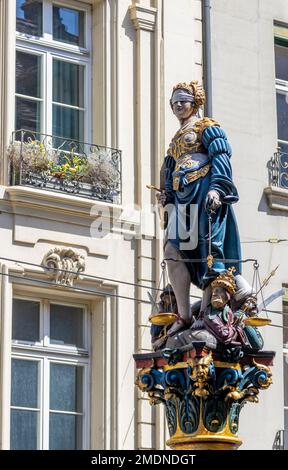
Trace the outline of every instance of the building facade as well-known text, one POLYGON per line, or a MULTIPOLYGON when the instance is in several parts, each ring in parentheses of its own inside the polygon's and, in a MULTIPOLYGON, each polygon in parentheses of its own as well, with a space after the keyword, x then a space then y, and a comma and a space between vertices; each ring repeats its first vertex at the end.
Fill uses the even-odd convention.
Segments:
MULTIPOLYGON (((285 157, 288 147, 288 8, 286 0, 257 1, 223 0, 141 0, 0 0, 0 186, 0 444, 3 449, 164 449, 167 436, 162 409, 152 409, 146 399, 134 387, 135 374, 132 352, 150 350, 148 291, 158 286, 162 256, 161 230, 154 210, 155 196, 145 185, 159 185, 159 171, 169 142, 178 125, 168 105, 173 85, 181 81, 204 80, 208 88, 209 108, 227 133, 233 149, 233 171, 240 198, 236 208, 244 259, 258 259, 261 279, 281 264, 265 292, 265 296, 288 285, 288 272, 286 268, 288 191, 285 157), (210 13, 211 28, 206 28, 210 13), (282 151, 275 154, 278 145, 282 151)), ((287 348, 286 317, 288 297, 283 295, 274 302, 269 313, 273 323, 264 330, 265 349, 276 351, 273 386, 261 396, 259 404, 247 405, 242 412, 239 433, 244 443, 242 449, 267 449, 283 445, 283 430, 288 428, 287 348)), ((253 263, 244 263, 244 276, 252 283, 253 263)))

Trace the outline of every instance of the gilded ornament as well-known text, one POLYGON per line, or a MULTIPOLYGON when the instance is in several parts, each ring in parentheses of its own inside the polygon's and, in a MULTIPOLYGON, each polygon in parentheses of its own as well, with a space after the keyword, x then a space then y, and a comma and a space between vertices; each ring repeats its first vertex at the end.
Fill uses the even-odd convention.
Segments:
POLYGON ((209 254, 207 257, 207 265, 209 269, 211 269, 213 265, 213 255, 209 254))
POLYGON ((194 125, 194 130, 197 134, 200 141, 202 140, 202 135, 204 131, 207 127, 214 126, 220 127, 220 124, 215 120, 211 119, 207 117, 204 117, 196 122, 194 125))
POLYGON ((147 374, 150 374, 151 370, 151 368, 143 368, 138 374, 136 379, 135 384, 142 392, 145 392, 147 390, 148 386, 148 384, 142 382, 142 377, 147 374))
POLYGON ((167 155, 170 155, 176 160, 184 154, 187 153, 191 154, 192 153, 199 152, 203 150, 201 138, 200 140, 199 135, 197 124, 198 120, 195 124, 190 123, 177 131, 171 142, 167 151, 167 155))
MULTIPOLYGON (((187 182, 190 183, 197 180, 202 177, 206 176, 210 169, 210 164, 206 165, 200 169, 195 171, 191 171, 190 173, 187 173, 185 177, 186 177, 187 182)), ((173 179, 173 190, 178 190, 179 188, 180 179, 179 176, 175 176, 173 179)))
POLYGON ((259 385, 261 389, 267 389, 273 382, 271 369, 269 367, 262 364, 256 363, 256 362, 253 357, 253 363, 259 371, 263 371, 264 373, 264 380, 260 377, 258 381, 259 385))
POLYGON ((176 396, 175 391, 171 388, 169 387, 165 389, 164 394, 164 398, 167 402, 167 400, 172 400, 170 399, 176 398, 176 396))
POLYGON ((193 395, 201 397, 210 395, 210 391, 206 389, 210 387, 208 383, 209 377, 209 368, 213 361, 212 355, 212 351, 210 351, 209 354, 199 359, 199 358, 192 359, 189 361, 192 367, 192 372, 191 377, 190 375, 191 380, 195 382, 194 386, 193 395))

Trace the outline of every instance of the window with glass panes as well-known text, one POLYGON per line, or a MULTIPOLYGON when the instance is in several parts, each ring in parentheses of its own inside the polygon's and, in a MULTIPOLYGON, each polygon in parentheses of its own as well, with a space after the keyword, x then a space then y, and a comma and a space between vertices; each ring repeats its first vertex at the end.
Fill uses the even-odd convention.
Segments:
POLYGON ((35 133, 42 133, 80 141, 90 140, 89 132, 90 122, 88 105, 90 90, 90 40, 91 28, 90 7, 80 2, 66 1, 56 2, 49 0, 36 1, 32 0, 16 0, 16 86, 15 109, 15 130, 25 129, 35 133))
POLYGON ((12 326, 11 404, 10 448, 17 450, 28 450, 39 449, 62 450, 85 449, 89 448, 88 421, 89 413, 88 409, 89 405, 89 321, 87 309, 84 305, 70 305, 42 299, 22 298, 18 297, 13 299, 12 326))
POLYGON ((287 164, 288 162, 288 27, 277 25, 275 27, 275 66, 276 86, 277 110, 278 144, 282 152, 287 155, 287 164))

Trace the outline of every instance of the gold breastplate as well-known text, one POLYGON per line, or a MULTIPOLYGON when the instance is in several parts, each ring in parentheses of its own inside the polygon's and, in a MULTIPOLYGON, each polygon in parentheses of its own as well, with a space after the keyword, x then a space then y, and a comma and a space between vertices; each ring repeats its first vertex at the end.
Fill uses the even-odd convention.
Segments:
POLYGON ((186 153, 191 153, 204 151, 202 144, 202 135, 205 129, 210 126, 219 126, 218 122, 209 118, 205 117, 193 123, 188 123, 179 129, 173 138, 168 149, 167 154, 171 156, 176 160, 182 155, 186 153))
MULTIPOLYGON (((204 118, 194 123, 188 123, 177 131, 170 144, 167 154, 173 157, 176 163, 175 167, 175 171, 191 169, 192 170, 186 173, 186 179, 187 183, 194 181, 201 177, 204 177, 208 172, 210 168, 210 163, 208 163, 203 166, 203 162, 198 158, 193 159, 193 153, 206 153, 205 149, 202 144, 202 134, 205 128, 212 125, 220 125, 215 121, 211 120, 208 118, 204 118)), ((178 176, 174 176, 173 181, 173 190, 179 190, 180 177, 178 176)))
POLYGON ((177 161, 182 155, 189 154, 203 150, 201 141, 197 132, 196 133, 194 127, 191 123, 189 126, 185 126, 178 131, 173 138, 168 149, 167 154, 173 157, 177 161))

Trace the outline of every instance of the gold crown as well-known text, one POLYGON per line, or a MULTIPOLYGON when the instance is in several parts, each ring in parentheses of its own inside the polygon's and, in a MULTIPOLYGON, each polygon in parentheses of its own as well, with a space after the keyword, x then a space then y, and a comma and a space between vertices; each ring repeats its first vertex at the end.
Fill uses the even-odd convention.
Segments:
POLYGON ((204 104, 206 99, 205 96, 205 92, 203 87, 199 83, 197 80, 195 80, 188 83, 185 82, 179 83, 173 87, 172 96, 175 91, 179 89, 183 89, 187 91, 194 96, 194 100, 195 100, 194 106, 198 112, 199 107, 203 105, 204 104))
POLYGON ((217 287, 221 287, 228 291, 231 295, 234 295, 236 291, 236 284, 235 279, 233 274, 236 270, 235 267, 231 267, 226 271, 218 276, 211 284, 212 288, 217 287))

